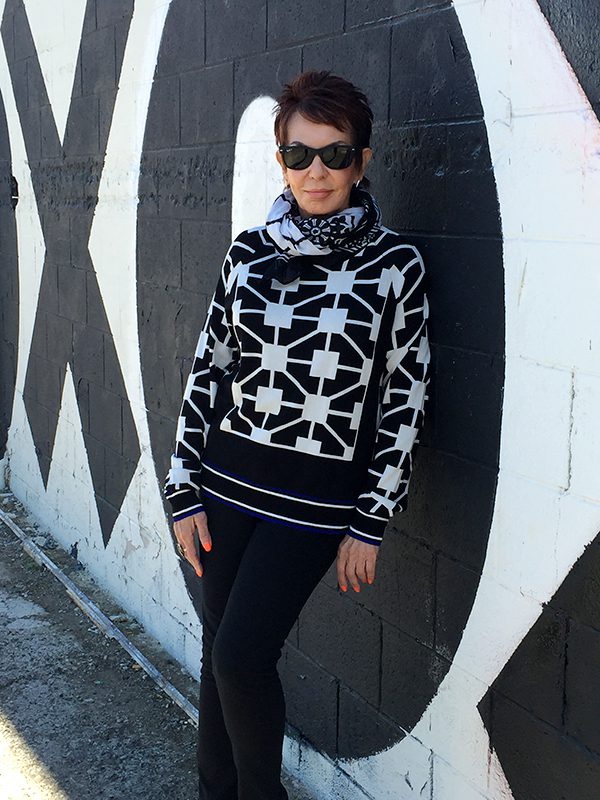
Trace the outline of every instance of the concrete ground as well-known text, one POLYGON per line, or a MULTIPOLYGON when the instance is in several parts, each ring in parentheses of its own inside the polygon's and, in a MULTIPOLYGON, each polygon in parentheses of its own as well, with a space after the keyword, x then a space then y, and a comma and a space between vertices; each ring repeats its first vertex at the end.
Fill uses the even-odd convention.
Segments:
MULTIPOLYGON (((195 726, 183 711, 165 695, 131 657, 113 639, 108 639, 70 599, 61 583, 44 567, 38 566, 24 550, 18 537, 0 520, 0 798, 6 800, 196 800, 195 726)), ((36 530, 11 495, 0 496, 0 506, 126 634, 173 685, 195 704, 198 684, 92 582, 78 563, 55 545, 51 537, 36 530)), ((310 800, 290 778, 285 778, 291 800, 310 800)))

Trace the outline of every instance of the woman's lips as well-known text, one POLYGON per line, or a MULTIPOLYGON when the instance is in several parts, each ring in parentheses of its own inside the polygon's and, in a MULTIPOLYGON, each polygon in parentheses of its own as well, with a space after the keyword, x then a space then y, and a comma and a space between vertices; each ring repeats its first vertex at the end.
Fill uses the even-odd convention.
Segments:
POLYGON ((316 199, 328 196, 332 190, 305 190, 306 193, 311 197, 316 199))

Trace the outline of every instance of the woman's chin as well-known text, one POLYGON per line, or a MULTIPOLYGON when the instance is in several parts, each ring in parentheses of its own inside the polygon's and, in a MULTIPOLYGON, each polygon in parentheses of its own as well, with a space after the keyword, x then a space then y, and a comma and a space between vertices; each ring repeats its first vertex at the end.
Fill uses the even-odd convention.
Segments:
POLYGON ((329 216, 342 210, 345 206, 340 206, 334 202, 333 202, 331 198, 321 200, 313 199, 306 200, 300 205, 299 203, 300 213, 302 217, 322 217, 329 216))

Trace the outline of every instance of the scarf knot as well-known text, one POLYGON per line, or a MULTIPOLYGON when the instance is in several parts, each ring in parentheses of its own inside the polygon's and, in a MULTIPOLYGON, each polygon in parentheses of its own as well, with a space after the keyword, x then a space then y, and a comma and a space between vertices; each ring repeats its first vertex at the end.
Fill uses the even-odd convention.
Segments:
POLYGON ((327 217, 302 217, 291 190, 287 189, 276 198, 267 216, 266 227, 267 233, 277 247, 278 254, 265 269, 263 275, 264 280, 275 278, 283 284, 291 283, 301 275, 304 267, 312 263, 315 256, 319 258, 319 263, 339 264, 344 257, 360 251, 376 236, 380 228, 381 214, 378 204, 368 191, 353 186, 350 197, 351 206, 327 217))

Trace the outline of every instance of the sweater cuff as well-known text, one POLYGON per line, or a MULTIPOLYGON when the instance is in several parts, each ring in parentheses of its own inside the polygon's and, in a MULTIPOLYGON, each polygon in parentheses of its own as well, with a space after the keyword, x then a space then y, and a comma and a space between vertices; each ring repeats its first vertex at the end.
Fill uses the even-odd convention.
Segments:
POLYGON ((192 510, 178 514, 177 515, 173 514, 173 521, 176 522, 180 521, 185 518, 189 516, 193 516, 193 515, 198 513, 204 511, 204 508, 201 504, 192 510))
POLYGON ((381 545, 384 533, 389 520, 368 514, 356 508, 348 529, 348 535, 361 541, 377 546, 381 545))
POLYGON ((191 489, 183 489, 173 493, 166 498, 171 505, 173 521, 178 521, 186 517, 204 510, 204 507, 195 490, 191 489))

